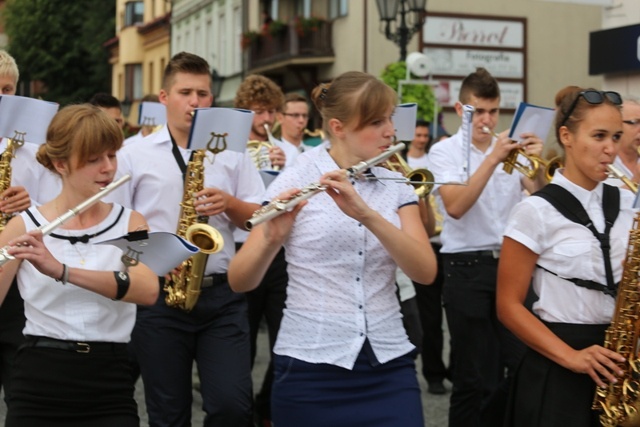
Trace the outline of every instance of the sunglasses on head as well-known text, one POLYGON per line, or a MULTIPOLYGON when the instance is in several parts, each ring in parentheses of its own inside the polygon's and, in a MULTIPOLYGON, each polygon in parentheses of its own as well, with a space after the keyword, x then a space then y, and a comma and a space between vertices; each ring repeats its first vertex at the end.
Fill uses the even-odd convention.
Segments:
POLYGON ((580 92, 571 105, 560 126, 564 126, 566 122, 574 111, 578 102, 582 97, 588 103, 593 105, 602 104, 606 99, 613 104, 617 106, 622 105, 622 99, 619 93, 612 91, 585 90, 580 92))

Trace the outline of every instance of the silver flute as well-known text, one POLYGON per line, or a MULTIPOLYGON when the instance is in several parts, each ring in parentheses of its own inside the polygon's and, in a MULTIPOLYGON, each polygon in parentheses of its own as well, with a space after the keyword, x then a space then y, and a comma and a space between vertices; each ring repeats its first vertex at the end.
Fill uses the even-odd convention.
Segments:
MULTIPOLYGON (((301 202, 325 190, 328 187, 317 182, 304 187, 296 194, 287 200, 275 200, 255 211, 251 218, 244 223, 247 230, 251 230, 253 226, 257 225, 287 212, 301 202)), ((405 148, 405 143, 397 143, 380 154, 370 159, 361 162, 347 169, 347 175, 349 178, 357 176, 367 169, 386 160, 393 155, 399 152, 405 148)))
MULTIPOLYGON (((61 225, 99 201, 101 199, 118 187, 131 179, 131 175, 124 175, 124 176, 106 186, 93 196, 87 199, 58 217, 49 223, 38 227, 44 236, 48 235, 61 225)), ((7 252, 10 247, 8 245, 0 249, 0 267, 9 261, 16 258, 7 252)))

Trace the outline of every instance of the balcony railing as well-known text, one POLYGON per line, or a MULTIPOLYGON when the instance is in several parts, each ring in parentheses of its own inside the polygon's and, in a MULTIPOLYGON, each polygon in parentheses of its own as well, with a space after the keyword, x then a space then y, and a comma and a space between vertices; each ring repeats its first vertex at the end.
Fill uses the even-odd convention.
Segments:
POLYGON ((247 45, 248 55, 248 69, 252 70, 299 58, 306 58, 305 65, 313 65, 313 58, 322 59, 322 63, 326 62, 327 58, 333 58, 334 54, 332 43, 332 27, 331 22, 322 21, 315 30, 299 31, 294 24, 287 25, 280 33, 259 35, 247 45))

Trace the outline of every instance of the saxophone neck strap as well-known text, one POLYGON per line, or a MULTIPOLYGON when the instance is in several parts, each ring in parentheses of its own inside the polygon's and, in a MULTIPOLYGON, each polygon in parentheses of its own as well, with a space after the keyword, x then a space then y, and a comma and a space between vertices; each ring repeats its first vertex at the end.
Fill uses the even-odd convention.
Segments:
MULTIPOLYGON (((182 173, 183 177, 183 182, 186 178, 187 166, 185 162, 178 146, 175 140, 168 127, 167 129, 169 133, 172 146, 172 153, 182 173)), ((194 151, 191 151, 190 160, 193 158, 194 151)))
MULTIPOLYGON (((602 250, 607 283, 606 287, 595 282, 578 279, 566 279, 577 285, 591 289, 597 288, 605 294, 615 296, 617 289, 617 285, 614 281, 610 256, 610 244, 609 233, 618 216, 620 205, 620 193, 617 187, 603 184, 603 197, 602 204, 605 221, 605 229, 603 233, 598 232, 581 203, 567 189, 555 184, 549 184, 532 195, 541 197, 551 204, 555 209, 570 221, 581 224, 590 230, 598 241, 602 250), (584 282, 590 282, 586 287, 584 282), (593 286, 594 282, 598 286, 593 286)), ((558 275, 545 269, 544 270, 557 276, 558 275)))

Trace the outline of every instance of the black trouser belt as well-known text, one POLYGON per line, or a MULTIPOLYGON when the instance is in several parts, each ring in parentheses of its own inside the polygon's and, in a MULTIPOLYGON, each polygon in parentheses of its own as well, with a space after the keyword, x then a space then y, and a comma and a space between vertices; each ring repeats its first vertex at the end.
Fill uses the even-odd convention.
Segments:
POLYGON ((463 257, 487 257, 497 259, 500 255, 500 250, 480 250, 476 251, 457 252, 453 253, 445 253, 442 255, 454 257, 456 256, 463 257))
POLYGON ((201 287, 204 288, 220 285, 224 284, 228 282, 227 275, 226 273, 222 273, 218 274, 214 274, 203 277, 202 284, 201 282, 201 287))
POLYGON ((81 342, 60 340, 47 337, 27 336, 25 342, 24 346, 36 348, 48 348, 75 352, 80 353, 88 353, 95 351, 115 350, 119 347, 126 348, 126 344, 122 343, 104 342, 81 342))
MULTIPOLYGON (((217 274, 214 274, 203 277, 201 284, 201 288, 206 288, 223 284, 228 283, 227 274, 225 273, 221 273, 217 274)), ((159 283, 161 288, 165 285, 165 281, 164 277, 159 277, 159 283)))

